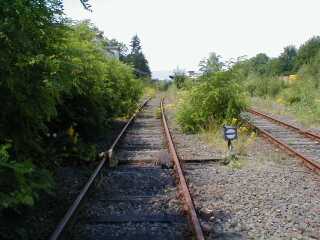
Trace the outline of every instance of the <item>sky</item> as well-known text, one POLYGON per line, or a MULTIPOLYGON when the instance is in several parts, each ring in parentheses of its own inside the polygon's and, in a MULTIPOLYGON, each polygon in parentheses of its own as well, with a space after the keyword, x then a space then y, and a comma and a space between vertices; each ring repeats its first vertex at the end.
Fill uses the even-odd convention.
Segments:
POLYGON ((278 56, 285 46, 292 45, 299 46, 313 36, 320 35, 320 16, 319 12, 320 6, 320 0, 209 0, 90 0, 93 12, 84 10, 79 0, 64 0, 64 8, 67 16, 76 20, 90 19, 98 28, 104 32, 107 38, 115 38, 120 41, 128 44, 133 35, 137 34, 141 40, 142 47, 152 71, 172 70, 178 68, 188 70, 197 70, 199 61, 208 56, 210 52, 215 52, 225 59, 234 58, 245 55, 251 57, 262 51, 272 57, 278 56))

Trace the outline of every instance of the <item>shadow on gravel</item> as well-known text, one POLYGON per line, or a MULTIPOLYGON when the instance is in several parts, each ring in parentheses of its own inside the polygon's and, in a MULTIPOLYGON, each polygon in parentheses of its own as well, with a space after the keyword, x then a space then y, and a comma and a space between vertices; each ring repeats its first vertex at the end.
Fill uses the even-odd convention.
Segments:
POLYGON ((98 139, 96 141, 97 152, 99 153, 100 152, 106 151, 111 145, 126 123, 126 121, 122 120, 117 120, 112 122, 108 130, 103 135, 103 136, 98 137, 98 139))
MULTIPOLYGON (((0 214, 0 239, 35 239, 47 239, 67 210, 70 205, 74 200, 92 173, 94 168, 99 162, 94 162, 87 166, 60 166, 52 173, 55 181, 55 188, 52 195, 46 194, 42 194, 34 207, 26 207, 19 209, 19 213, 10 211, 0 214)), ((126 122, 124 121, 118 120, 111 122, 108 130, 102 136, 97 138, 95 142, 98 153, 109 148, 115 138, 120 132, 126 122)))
POLYGON ((221 240, 244 240, 247 238, 242 235, 242 234, 228 230, 225 229, 225 224, 230 221, 232 217, 231 214, 222 210, 217 210, 213 211, 200 211, 200 217, 202 224, 204 227, 205 231, 209 237, 208 239, 221 240))

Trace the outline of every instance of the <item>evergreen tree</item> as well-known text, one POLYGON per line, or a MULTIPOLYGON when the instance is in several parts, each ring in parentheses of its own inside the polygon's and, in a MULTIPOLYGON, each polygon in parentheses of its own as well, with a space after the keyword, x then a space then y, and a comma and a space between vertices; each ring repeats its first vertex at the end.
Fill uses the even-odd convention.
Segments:
POLYGON ((131 50, 127 57, 125 61, 133 66, 135 71, 136 76, 140 78, 141 77, 151 77, 151 72, 149 67, 148 62, 144 55, 142 51, 141 42, 138 36, 136 34, 132 39, 130 43, 131 50))
POLYGON ((141 42, 138 36, 136 35, 134 36, 133 37, 130 43, 131 50, 131 54, 137 54, 141 52, 141 42))

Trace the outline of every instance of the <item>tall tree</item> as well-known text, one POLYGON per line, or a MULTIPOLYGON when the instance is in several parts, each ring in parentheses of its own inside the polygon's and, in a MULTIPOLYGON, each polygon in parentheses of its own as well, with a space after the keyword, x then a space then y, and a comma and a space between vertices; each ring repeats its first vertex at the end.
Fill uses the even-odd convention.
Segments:
POLYGON ((301 46, 298 51, 296 60, 295 65, 295 70, 298 70, 302 65, 310 63, 314 58, 320 50, 320 36, 317 36, 310 39, 301 46))
POLYGON ((142 48, 141 46, 141 42, 138 36, 136 35, 134 35, 130 43, 131 50, 131 54, 136 54, 140 52, 141 52, 142 48))
POLYGON ((170 77, 174 80, 174 82, 175 84, 178 89, 181 89, 184 85, 187 78, 187 77, 184 70, 182 70, 177 67, 178 68, 173 71, 173 76, 170 77))
POLYGON ((270 73, 269 72, 269 68, 268 64, 270 60, 270 58, 264 53, 259 53, 254 57, 250 59, 250 62, 252 70, 260 74, 261 75, 270 73))
POLYGON ((148 62, 144 55, 142 51, 141 42, 138 36, 136 34, 132 39, 130 43, 131 51, 130 49, 130 54, 128 54, 125 61, 133 66, 137 77, 151 77, 151 72, 149 67, 148 62))
POLYGON ((297 54, 297 50, 295 46, 286 46, 278 59, 278 73, 284 75, 288 75, 293 73, 293 71, 297 54))
POLYGON ((215 72, 221 71, 224 65, 222 61, 220 60, 221 58, 221 56, 216 54, 217 53, 213 52, 211 53, 210 53, 209 57, 204 59, 200 61, 199 66, 200 67, 199 70, 205 74, 207 74, 215 72))

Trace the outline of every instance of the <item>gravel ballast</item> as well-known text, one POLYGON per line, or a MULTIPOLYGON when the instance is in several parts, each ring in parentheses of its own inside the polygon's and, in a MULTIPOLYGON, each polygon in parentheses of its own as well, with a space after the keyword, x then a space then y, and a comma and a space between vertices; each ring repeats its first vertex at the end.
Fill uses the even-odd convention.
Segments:
POLYGON ((170 239, 174 240, 179 239, 192 239, 192 235, 188 226, 187 219, 184 215, 181 203, 178 197, 178 190, 175 181, 173 170, 162 165, 160 161, 160 155, 167 153, 160 118, 156 115, 160 102, 160 98, 155 98, 149 101, 130 126, 114 151, 112 162, 117 162, 118 166, 114 168, 105 169, 100 183, 93 196, 85 203, 81 216, 79 216, 70 236, 71 239, 106 239, 119 240, 130 239, 134 240, 143 239, 151 239, 155 240, 170 239))
MULTIPOLYGON (((247 154, 238 160, 241 164, 236 169, 230 165, 226 166, 217 162, 204 163, 184 163, 184 171, 203 227, 209 239, 306 239, 320 239, 320 177, 301 165, 299 160, 291 157, 284 153, 273 145, 258 137, 255 142, 248 147, 247 154)), ((173 132, 177 147, 180 143, 180 139, 189 139, 183 143, 185 147, 196 153, 197 149, 204 149, 216 155, 218 151, 212 146, 202 142, 202 147, 198 148, 199 140, 199 135, 185 135, 176 127, 173 132)), ((175 108, 167 110, 169 115, 169 126, 177 126, 175 120, 175 108)))

